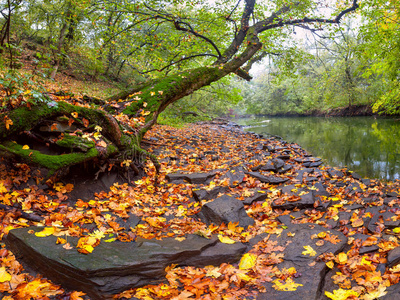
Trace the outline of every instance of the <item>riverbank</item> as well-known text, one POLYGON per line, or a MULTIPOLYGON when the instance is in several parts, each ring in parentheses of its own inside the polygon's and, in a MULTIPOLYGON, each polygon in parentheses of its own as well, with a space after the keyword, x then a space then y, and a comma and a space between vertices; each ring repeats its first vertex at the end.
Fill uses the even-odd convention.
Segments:
MULTIPOLYGON (((64 181, 47 190, 39 189, 33 182, 18 189, 13 182, 14 169, 2 169, 3 185, 10 197, 23 197, 25 207, 41 212, 44 222, 21 221, 18 215, 2 213, 2 233, 6 235, 7 246, 2 253, 4 270, 9 275, 1 285, 4 297, 17 296, 27 292, 27 285, 51 283, 47 280, 35 278, 23 271, 10 250, 21 256, 25 265, 35 265, 44 277, 51 278, 65 286, 84 291, 93 299, 102 299, 122 290, 118 298, 157 299, 240 299, 335 299, 343 294, 362 299, 395 299, 399 294, 400 269, 397 263, 400 259, 398 233, 399 184, 365 179, 350 170, 327 166, 317 157, 313 157, 297 144, 244 132, 240 127, 230 123, 213 122, 197 124, 178 129, 165 126, 157 126, 146 135, 146 141, 163 166, 156 185, 152 164, 145 165, 146 175, 127 184, 115 183, 117 176, 111 172, 106 172, 99 178, 110 185, 109 190, 99 191, 84 198, 68 199, 73 187, 64 181), (52 234, 43 237, 35 236, 41 224, 54 229, 53 223, 65 226, 62 236, 68 234, 69 249, 52 234), (89 235, 96 240, 90 253, 77 252, 78 241, 89 235), (34 197, 28 197, 31 190, 35 193, 34 197), (19 229, 8 231, 12 226, 19 229), (111 235, 117 240, 109 241, 111 235)), ((43 296, 48 290, 60 297, 72 294, 52 285, 52 289, 35 289, 35 294, 43 296)))
POLYGON ((271 114, 249 115, 244 115, 236 116, 236 118, 245 118, 254 116, 257 117, 313 117, 311 116, 320 117, 345 117, 368 116, 389 116, 386 114, 381 114, 373 111, 371 106, 367 105, 352 105, 354 106, 341 107, 337 108, 329 109, 325 111, 319 110, 314 110, 301 113, 289 112, 285 113, 271 114))

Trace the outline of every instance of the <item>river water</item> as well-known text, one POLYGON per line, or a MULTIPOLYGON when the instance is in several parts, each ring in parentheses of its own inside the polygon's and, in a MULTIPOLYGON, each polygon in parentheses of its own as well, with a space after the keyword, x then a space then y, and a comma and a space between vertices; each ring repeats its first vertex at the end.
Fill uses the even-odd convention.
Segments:
POLYGON ((241 125, 246 125, 245 130, 261 134, 267 134, 281 136, 285 141, 297 143, 313 155, 321 158, 329 165, 333 167, 346 167, 364 177, 388 180, 400 179, 400 119, 388 118, 358 117, 337 118, 307 117, 273 118, 269 117, 257 117, 235 120, 241 125))

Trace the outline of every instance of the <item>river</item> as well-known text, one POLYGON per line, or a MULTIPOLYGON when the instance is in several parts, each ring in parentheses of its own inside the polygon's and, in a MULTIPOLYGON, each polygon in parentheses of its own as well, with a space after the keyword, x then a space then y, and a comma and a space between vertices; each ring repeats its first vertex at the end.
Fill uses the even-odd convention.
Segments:
POLYGON ((289 142, 297 143, 313 155, 321 158, 329 165, 335 167, 346 167, 364 177, 388 180, 400 179, 400 119, 388 118, 358 117, 337 118, 307 117, 274 118, 268 117, 256 117, 236 120, 240 125, 244 125, 246 130, 261 134, 277 135, 289 142))

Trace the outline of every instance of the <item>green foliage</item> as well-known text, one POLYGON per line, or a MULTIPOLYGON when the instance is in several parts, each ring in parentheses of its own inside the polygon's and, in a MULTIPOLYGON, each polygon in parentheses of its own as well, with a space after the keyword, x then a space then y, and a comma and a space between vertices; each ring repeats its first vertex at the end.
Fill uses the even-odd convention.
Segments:
POLYGON ((0 74, 0 91, 5 94, 1 102, 1 109, 8 109, 19 106, 20 104, 27 103, 35 104, 39 102, 48 101, 48 98, 43 94, 45 91, 44 87, 40 84, 38 80, 34 80, 32 75, 22 74, 14 70, 10 70, 4 74, 0 74))
POLYGON ((366 20, 360 30, 360 36, 364 39, 359 48, 359 56, 365 65, 364 77, 376 83, 379 87, 375 94, 375 99, 374 110, 382 113, 395 114, 400 114, 400 84, 399 86, 400 70, 400 4, 398 1, 369 0, 363 1, 361 14, 366 20))

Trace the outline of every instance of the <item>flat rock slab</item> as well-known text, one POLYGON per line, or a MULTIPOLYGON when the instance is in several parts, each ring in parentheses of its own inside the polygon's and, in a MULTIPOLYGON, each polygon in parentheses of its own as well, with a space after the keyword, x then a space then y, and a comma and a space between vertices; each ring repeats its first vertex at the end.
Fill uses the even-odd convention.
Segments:
MULTIPOLYGON (((42 275, 67 288, 84 291, 93 299, 111 299, 113 294, 119 293, 125 290, 151 284, 156 284, 165 280, 165 268, 171 264, 186 265, 201 267, 208 265, 219 265, 224 262, 231 263, 238 261, 247 247, 241 243, 229 244, 223 244, 215 237, 208 239, 195 235, 188 235, 186 239, 180 242, 171 237, 161 240, 149 240, 141 239, 132 243, 125 243, 117 241, 111 243, 101 242, 92 253, 87 255, 79 253, 76 249, 66 250, 60 245, 56 245, 57 237, 53 236, 41 238, 27 232, 33 228, 21 228, 10 231, 6 239, 7 247, 24 263, 38 270, 42 275)), ((78 238, 69 237, 68 241, 72 246, 76 246, 78 238)), ((34 228, 34 231, 39 231, 44 228, 34 228)))
POLYGON ((332 253, 337 254, 346 246, 347 239, 341 232, 333 230, 328 230, 321 226, 313 224, 298 224, 288 229, 293 236, 288 236, 285 231, 281 236, 276 238, 279 246, 286 246, 282 263, 276 265, 279 269, 295 267, 298 275, 297 278, 293 278, 294 282, 303 286, 298 286, 297 291, 279 291, 273 288, 273 283, 265 283, 266 292, 258 295, 257 300, 281 300, 294 299, 298 300, 303 299, 317 299, 320 295, 321 289, 320 288, 325 279, 325 275, 328 271, 325 262, 317 261, 317 257, 323 253, 332 253), (327 231, 337 236, 340 241, 335 244, 327 241, 321 246, 317 246, 316 243, 319 239, 311 239, 311 236, 327 231), (305 250, 304 246, 311 246, 316 253, 314 256, 302 254, 305 250))
POLYGON ((184 180, 192 184, 201 184, 206 183, 207 180, 215 176, 215 173, 195 173, 189 174, 175 173, 171 173, 173 174, 168 174, 166 175, 166 179, 171 182, 180 180, 184 180))
POLYGON ((290 179, 288 178, 283 178, 275 176, 265 176, 257 172, 247 172, 247 174, 259 180, 260 182, 265 183, 276 184, 280 184, 288 181, 290 179))

